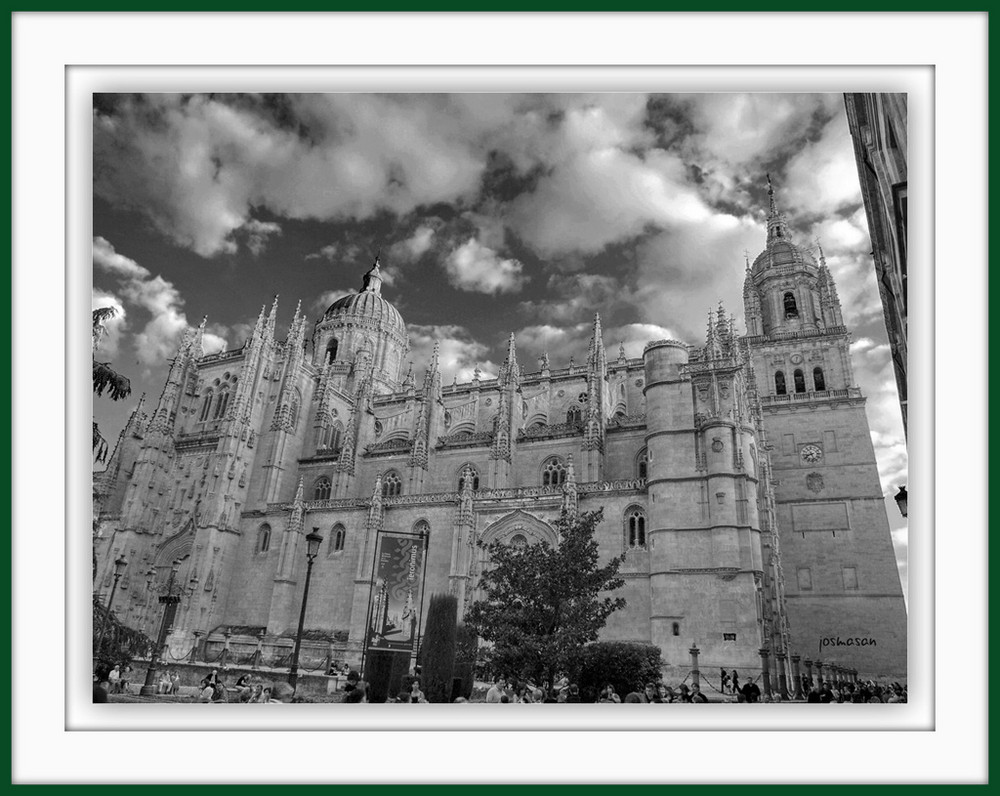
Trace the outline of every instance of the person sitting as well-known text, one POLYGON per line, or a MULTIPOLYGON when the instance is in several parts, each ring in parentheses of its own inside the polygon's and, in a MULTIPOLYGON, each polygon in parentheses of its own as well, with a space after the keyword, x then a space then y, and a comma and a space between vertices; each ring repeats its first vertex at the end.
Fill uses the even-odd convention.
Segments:
POLYGON ((706 703, 710 700, 701 692, 699 683, 692 683, 689 701, 692 703, 706 703))
POLYGON ((494 683, 488 691, 486 697, 486 703, 498 703, 501 701, 500 697, 505 693, 506 678, 502 675, 496 675, 494 678, 494 683))
POLYGON ((288 683, 283 681, 277 681, 272 686, 270 696, 269 703, 290 703, 295 693, 295 689, 288 683))

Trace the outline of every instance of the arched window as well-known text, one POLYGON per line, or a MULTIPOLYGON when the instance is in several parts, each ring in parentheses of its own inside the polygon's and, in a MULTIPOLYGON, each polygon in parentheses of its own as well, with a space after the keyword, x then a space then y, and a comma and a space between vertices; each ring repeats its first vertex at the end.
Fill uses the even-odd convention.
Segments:
POLYGON ((458 485, 458 491, 461 492, 464 487, 464 475, 467 469, 470 473, 472 479, 471 486, 472 491, 478 491, 480 487, 480 477, 477 469, 471 465, 465 465, 459 470, 458 485))
POLYGON ((527 546, 527 540, 525 534, 518 533, 511 537, 510 542, 511 545, 518 548, 523 548, 527 546))
POLYGON ((645 480, 648 476, 648 466, 647 449, 643 448, 636 457, 636 468, 637 478, 645 480))
POLYGON ((328 445, 329 448, 335 451, 339 451, 341 449, 343 440, 343 428, 339 421, 334 423, 330 430, 328 445))
POLYGON ((785 395, 787 392, 784 372, 778 370, 775 374, 775 393, 778 395, 785 395))
POLYGON ((213 397, 213 392, 209 390, 204 397, 199 420, 202 422, 206 421, 210 415, 213 397))
POLYGON ((218 394, 215 406, 214 419, 220 419, 224 418, 228 405, 230 394, 228 388, 223 387, 218 394))
POLYGON ((816 366, 813 370, 814 389, 817 391, 826 391, 825 378, 822 368, 816 366))
POLYGON ((794 372, 794 384, 796 393, 803 393, 806 391, 804 375, 801 369, 796 369, 794 372))
POLYGON ((561 460, 557 457, 552 457, 545 462, 542 469, 542 482, 543 486, 560 486, 566 481, 566 470, 561 460))
POLYGON ((343 551, 346 537, 346 529, 342 524, 338 523, 332 527, 330 538, 330 552, 333 553, 343 551))
POLYGON ((582 421, 582 412, 579 406, 571 406, 567 412, 566 421, 569 424, 580 424, 582 421))
POLYGON ((412 529, 413 534, 429 537, 430 532, 430 524, 425 520, 420 520, 415 523, 412 529))
POLYGON ((644 549, 646 546, 646 522, 644 510, 637 506, 633 506, 626 511, 624 521, 624 537, 625 549, 644 549))
POLYGON ((265 523, 259 527, 257 542, 257 553, 260 554, 267 553, 270 545, 271 531, 271 527, 265 523))
POLYGON ((672 622, 672 636, 680 636, 680 626, 678 622, 672 622))
POLYGON ((330 498, 331 494, 331 482, 329 478, 324 476, 320 478, 315 482, 313 492, 313 500, 326 500, 330 498))
POLYGON ((394 471, 389 471, 382 476, 382 493, 383 497, 392 497, 399 496, 402 491, 402 483, 398 474, 394 471))
POLYGON ((326 357, 327 361, 334 361, 336 358, 339 344, 336 338, 330 340, 327 346, 326 352, 326 357))
POLYGON ((786 319, 793 318, 797 318, 799 315, 795 298, 792 292, 786 292, 783 297, 784 313, 786 319))

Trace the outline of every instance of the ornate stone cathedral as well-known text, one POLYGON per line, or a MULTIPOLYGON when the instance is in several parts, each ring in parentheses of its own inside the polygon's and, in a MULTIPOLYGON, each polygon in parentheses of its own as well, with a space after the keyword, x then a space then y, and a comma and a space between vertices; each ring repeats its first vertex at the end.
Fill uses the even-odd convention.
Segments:
POLYGON ((404 319, 383 294, 378 260, 365 276, 360 290, 333 303, 307 334, 307 320, 297 308, 285 341, 274 338, 278 302, 263 311, 242 348, 205 356, 201 328, 184 337, 155 408, 139 403, 94 485, 98 591, 108 594, 115 559, 124 554, 129 562, 115 605, 122 620, 154 637, 163 611, 156 598, 171 577, 181 595, 167 640, 171 655, 202 660, 209 650, 288 650, 295 634, 306 572, 305 534, 317 527, 324 539, 311 576, 304 653, 357 665, 364 637, 377 532, 427 532, 426 593, 452 592, 464 607, 477 597, 477 577, 487 563, 478 542, 558 543, 551 523, 563 511, 604 510, 597 538, 605 556, 623 555, 626 607, 612 615, 601 637, 657 644, 671 675, 690 669, 689 647, 698 645, 702 671, 760 669, 762 647, 780 667, 793 655, 841 664, 865 674, 906 677, 906 616, 864 405, 854 377, 837 290, 823 257, 794 244, 771 191, 766 248, 747 269, 744 287, 746 335, 741 337, 721 307, 710 315, 703 346, 670 340, 650 341, 639 358, 607 357, 599 316, 595 319, 586 364, 552 367, 546 355, 529 371, 519 363, 513 334, 499 377, 443 386, 435 350, 420 382, 415 378, 404 319))

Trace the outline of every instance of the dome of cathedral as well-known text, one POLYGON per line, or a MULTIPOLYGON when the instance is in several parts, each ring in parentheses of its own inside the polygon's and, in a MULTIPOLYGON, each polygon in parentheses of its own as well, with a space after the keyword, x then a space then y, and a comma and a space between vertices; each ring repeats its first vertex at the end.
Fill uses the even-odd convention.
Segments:
POLYGON ((770 241, 765 249, 753 262, 753 269, 755 273, 774 266, 793 265, 802 264, 816 266, 815 258, 811 252, 794 244, 786 238, 775 238, 770 241))
POLYGON ((320 323, 334 320, 363 319, 389 330, 395 331, 405 338, 406 334, 405 324, 400 314, 393 305, 382 297, 380 291, 382 279, 380 275, 379 264, 378 260, 365 277, 361 291, 343 297, 334 302, 326 311, 320 323))
POLYGON ((381 325, 394 329, 405 335, 405 325, 400 314, 391 303, 386 300, 379 294, 366 290, 337 299, 324 313, 323 322, 345 316, 360 316, 381 325))

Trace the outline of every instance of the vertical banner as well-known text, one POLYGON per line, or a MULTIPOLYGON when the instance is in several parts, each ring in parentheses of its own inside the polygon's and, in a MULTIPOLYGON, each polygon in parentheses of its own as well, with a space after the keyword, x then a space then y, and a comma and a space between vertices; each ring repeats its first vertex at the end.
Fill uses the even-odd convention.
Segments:
POLYGON ((417 636, 425 560, 424 538, 411 535, 382 533, 380 537, 373 578, 372 607, 367 635, 367 649, 412 653, 417 636))

